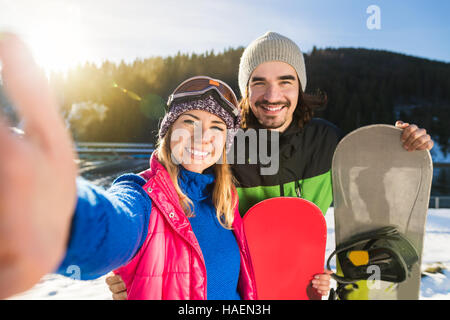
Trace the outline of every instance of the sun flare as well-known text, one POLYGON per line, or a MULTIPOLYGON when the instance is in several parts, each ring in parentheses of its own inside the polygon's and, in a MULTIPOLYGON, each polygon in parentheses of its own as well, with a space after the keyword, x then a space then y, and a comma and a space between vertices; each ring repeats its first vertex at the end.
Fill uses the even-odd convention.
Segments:
POLYGON ((36 61, 47 73, 54 72, 65 72, 79 64, 81 64, 90 59, 89 47, 86 43, 86 33, 82 23, 81 15, 76 6, 66 7, 63 10, 59 10, 53 14, 47 13, 46 19, 42 19, 31 28, 24 30, 24 37, 32 52, 36 61))

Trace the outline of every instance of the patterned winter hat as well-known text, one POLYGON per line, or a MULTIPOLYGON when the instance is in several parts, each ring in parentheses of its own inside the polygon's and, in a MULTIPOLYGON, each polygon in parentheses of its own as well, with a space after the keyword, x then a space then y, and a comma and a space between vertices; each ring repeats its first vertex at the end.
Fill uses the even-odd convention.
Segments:
MULTIPOLYGON (((199 110, 206 111, 215 115, 222 119, 225 123, 227 128, 226 151, 229 151, 233 142, 234 137, 240 127, 241 119, 240 113, 236 106, 236 110, 233 114, 224 107, 223 98, 218 91, 213 90, 209 90, 197 97, 193 97, 185 101, 172 100, 169 97, 169 109, 165 115, 161 123, 159 133, 159 138, 161 139, 165 136, 169 129, 182 113, 192 110, 199 110)), ((233 94, 232 90, 228 87, 233 94)))

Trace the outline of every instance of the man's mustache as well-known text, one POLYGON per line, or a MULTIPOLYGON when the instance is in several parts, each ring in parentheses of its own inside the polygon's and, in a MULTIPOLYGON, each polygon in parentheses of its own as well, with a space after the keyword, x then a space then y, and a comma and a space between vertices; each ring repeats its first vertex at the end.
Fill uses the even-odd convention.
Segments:
POLYGON ((263 100, 256 101, 255 104, 256 107, 262 106, 273 105, 280 105, 288 107, 290 106, 290 102, 288 101, 284 101, 270 102, 266 100, 263 99, 263 100))

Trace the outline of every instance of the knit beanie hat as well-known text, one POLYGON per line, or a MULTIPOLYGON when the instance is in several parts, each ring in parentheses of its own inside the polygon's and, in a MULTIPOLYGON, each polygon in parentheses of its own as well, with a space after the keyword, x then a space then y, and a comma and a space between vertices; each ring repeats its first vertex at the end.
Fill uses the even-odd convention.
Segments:
POLYGON ((244 97, 245 91, 252 73, 256 67, 262 63, 269 61, 281 61, 289 64, 295 69, 299 78, 303 93, 305 90, 307 80, 303 54, 297 45, 293 41, 286 37, 274 32, 268 32, 251 42, 244 51, 240 61, 239 70, 239 87, 241 92, 241 96, 244 97))
POLYGON ((240 127, 241 117, 239 112, 235 118, 234 118, 218 103, 215 96, 211 94, 209 94, 204 97, 189 101, 174 103, 171 104, 170 108, 165 115, 161 123, 159 133, 159 138, 162 139, 166 134, 170 127, 178 118, 182 114, 191 110, 200 110, 209 112, 219 117, 225 122, 227 129, 226 148, 226 152, 230 151, 234 137, 240 127))

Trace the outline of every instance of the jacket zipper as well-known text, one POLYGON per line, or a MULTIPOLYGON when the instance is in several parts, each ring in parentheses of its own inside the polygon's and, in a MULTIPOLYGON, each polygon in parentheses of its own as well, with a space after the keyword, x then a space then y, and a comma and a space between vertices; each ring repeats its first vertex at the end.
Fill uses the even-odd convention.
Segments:
MULTIPOLYGON (((205 275, 204 280, 205 285, 204 286, 204 298, 206 301, 207 297, 207 278, 206 265, 201 251, 200 248, 198 248, 178 230, 174 225, 170 218, 166 215, 165 211, 160 208, 159 209, 166 220, 176 233, 188 243, 197 253, 202 263, 203 271, 205 275)), ((152 202, 153 202, 159 207, 157 204, 159 202, 155 201, 152 197, 152 202)))

